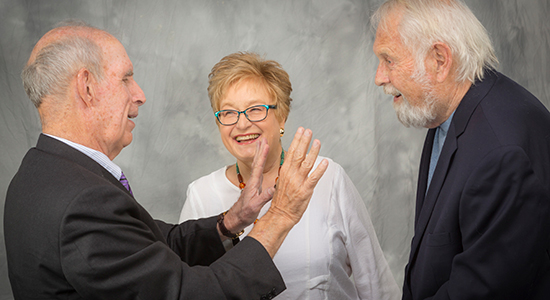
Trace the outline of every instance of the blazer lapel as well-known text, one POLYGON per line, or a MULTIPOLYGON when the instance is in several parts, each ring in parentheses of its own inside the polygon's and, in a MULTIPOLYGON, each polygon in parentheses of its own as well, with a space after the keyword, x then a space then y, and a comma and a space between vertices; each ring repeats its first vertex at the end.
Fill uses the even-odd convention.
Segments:
POLYGON ((440 155, 429 187, 427 193, 425 193, 426 190, 429 164, 431 149, 429 150, 430 154, 422 154, 422 159, 428 160, 421 165, 421 169, 425 168, 424 173, 419 175, 419 187, 417 193, 417 203, 414 236, 412 241, 410 259, 410 264, 414 260, 422 239, 425 232, 435 206, 438 200, 438 197, 448 172, 452 160, 457 148, 456 132, 452 122, 449 130, 440 155))
POLYGON ((415 227, 417 226, 418 220, 423 203, 425 198, 428 178, 429 167, 433 143, 435 135, 436 129, 430 129, 427 134, 423 148, 422 154, 420 162, 419 173, 417 187, 416 201, 415 222, 415 227))
POLYGON ((58 140, 43 134, 40 134, 36 148, 43 151, 62 157, 69 160, 94 173, 110 182, 122 190, 123 190, 129 195, 133 197, 129 192, 122 184, 122 183, 103 167, 95 161, 83 153, 76 149, 58 140))
POLYGON ((428 172, 431 154, 431 149, 434 137, 429 137, 435 134, 435 129, 431 129, 425 143, 422 156, 417 193, 417 203, 415 223, 415 235, 423 235, 432 212, 436 203, 458 145, 457 141, 460 135, 464 132, 472 114, 494 83, 498 74, 491 71, 486 71, 484 82, 476 82, 465 95, 456 110, 448 130, 446 138, 427 192, 426 192, 428 172))
POLYGON ((458 146, 458 139, 465 130, 472 114, 481 101, 492 87, 499 75, 497 71, 489 70, 485 72, 483 81, 477 81, 471 87, 464 97, 456 110, 452 121, 436 167, 427 194, 426 191, 429 165, 431 154, 431 149, 435 132, 433 129, 429 131, 424 146, 419 173, 417 193, 417 203, 415 221, 415 233, 412 241, 409 265, 413 262, 426 229, 437 201, 444 201, 444 199, 438 199, 439 196, 458 146))

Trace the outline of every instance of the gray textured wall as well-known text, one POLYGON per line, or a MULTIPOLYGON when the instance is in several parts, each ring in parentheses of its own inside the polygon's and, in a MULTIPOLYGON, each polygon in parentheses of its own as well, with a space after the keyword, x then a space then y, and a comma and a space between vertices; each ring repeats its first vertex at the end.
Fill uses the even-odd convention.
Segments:
MULTIPOLYGON (((401 284, 412 232, 414 198, 420 150, 426 130, 406 129, 396 120, 390 101, 373 83, 377 60, 372 53, 373 35, 368 28, 368 17, 381 0, 348 0, 226 1, 136 0, 104 1, 0 0, 0 215, 3 215, 4 194, 27 149, 35 145, 40 128, 37 112, 25 96, 19 75, 36 41, 59 21, 70 18, 80 19, 111 32, 121 40, 134 64, 136 81, 141 85, 148 99, 136 121, 133 143, 115 159, 129 177, 138 200, 157 218, 175 222, 183 204, 187 185, 193 180, 233 161, 220 141, 206 94, 207 78, 210 69, 221 57, 236 51, 249 50, 258 52, 280 62, 290 75, 294 89, 294 101, 283 142, 286 147, 297 126, 310 127, 323 144, 321 154, 332 158, 344 167, 362 195, 370 211, 380 242, 397 280, 401 284)), ((467 0, 469 5, 491 34, 501 63, 500 70, 523 85, 549 106, 550 46, 549 0, 467 0)), ((7 274, 4 243, 0 243, 0 299, 12 299, 7 274)))

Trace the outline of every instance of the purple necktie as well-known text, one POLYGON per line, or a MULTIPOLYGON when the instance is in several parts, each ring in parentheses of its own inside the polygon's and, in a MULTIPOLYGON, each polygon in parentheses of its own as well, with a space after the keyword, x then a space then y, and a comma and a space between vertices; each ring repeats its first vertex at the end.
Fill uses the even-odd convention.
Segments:
POLYGON ((123 185, 130 193, 132 196, 133 194, 128 181, 123 172, 120 179, 120 181, 123 185))

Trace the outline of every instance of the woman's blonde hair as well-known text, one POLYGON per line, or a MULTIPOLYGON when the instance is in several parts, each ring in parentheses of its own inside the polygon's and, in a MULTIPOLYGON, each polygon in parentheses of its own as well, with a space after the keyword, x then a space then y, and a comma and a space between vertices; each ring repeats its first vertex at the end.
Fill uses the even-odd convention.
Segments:
POLYGON ((263 59, 258 54, 250 52, 238 52, 226 56, 219 61, 212 69, 209 75, 209 80, 208 93, 213 111, 218 111, 220 108, 220 102, 230 87, 244 80, 252 79, 264 85, 271 96, 275 99, 277 107, 275 114, 279 121, 286 121, 290 110, 291 99, 290 95, 292 89, 288 74, 277 61, 263 59))

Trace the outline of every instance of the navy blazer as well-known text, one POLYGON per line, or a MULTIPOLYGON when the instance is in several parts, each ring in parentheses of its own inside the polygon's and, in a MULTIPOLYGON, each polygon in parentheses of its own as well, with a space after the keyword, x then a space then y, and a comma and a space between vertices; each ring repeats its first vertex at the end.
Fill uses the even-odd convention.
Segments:
POLYGON ((109 172, 83 153, 51 137, 41 135, 36 147, 29 150, 9 187, 5 204, 4 228, 10 281, 15 299, 258 299, 270 299, 284 289, 284 283, 271 258, 261 244, 252 238, 245 238, 229 252, 225 252, 217 231, 215 217, 171 225, 153 219, 145 210, 109 172))
POLYGON ((550 299, 550 113, 533 95, 513 81, 498 72, 487 71, 483 81, 475 83, 466 94, 455 112, 430 185, 426 194, 429 164, 435 129, 428 130, 420 164, 414 234, 409 261, 405 270, 403 299, 550 299))

